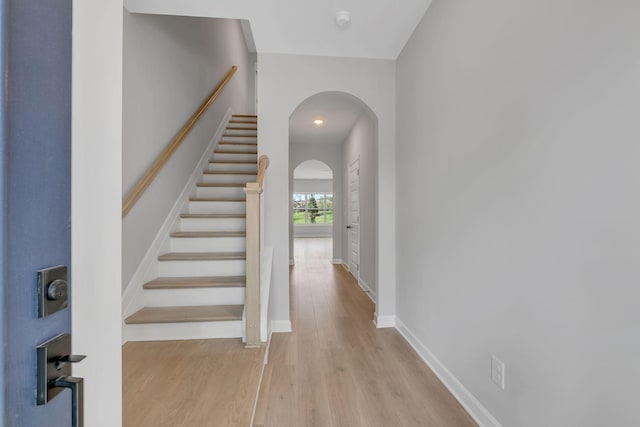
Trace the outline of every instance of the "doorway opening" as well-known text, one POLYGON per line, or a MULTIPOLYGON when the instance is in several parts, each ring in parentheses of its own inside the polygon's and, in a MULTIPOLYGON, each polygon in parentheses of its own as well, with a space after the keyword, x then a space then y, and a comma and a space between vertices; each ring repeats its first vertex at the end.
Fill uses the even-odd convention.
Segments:
POLYGON ((344 266, 373 301, 377 303, 378 247, 377 229, 378 193, 378 143, 377 118, 368 106, 357 97, 343 92, 324 92, 309 97, 294 110, 289 119, 290 209, 290 264, 294 266, 296 257, 304 256, 306 252, 313 256, 324 246, 330 245, 330 262, 344 266), (332 207, 321 220, 327 234, 331 231, 332 242, 325 240, 324 244, 306 245, 304 251, 296 244, 305 233, 307 237, 321 238, 318 223, 310 224, 309 205, 313 211, 323 209, 316 196, 310 202, 310 194, 303 191, 298 180, 308 161, 326 165, 326 169, 331 170, 333 190, 328 199, 327 193, 319 195, 324 204, 332 207))
POLYGON ((294 244, 293 263, 297 257, 326 259, 330 262, 332 258, 333 248, 334 204, 334 189, 333 170, 325 163, 318 160, 305 160, 294 169, 293 176, 293 194, 292 199, 293 209, 292 216, 294 244))

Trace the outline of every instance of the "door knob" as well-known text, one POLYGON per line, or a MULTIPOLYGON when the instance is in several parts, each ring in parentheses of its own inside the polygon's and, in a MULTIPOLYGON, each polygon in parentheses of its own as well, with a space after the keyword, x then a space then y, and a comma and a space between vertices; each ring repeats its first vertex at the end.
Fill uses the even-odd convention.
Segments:
POLYGON ((346 227, 347 229, 351 229, 353 227, 351 225, 347 225, 346 227))

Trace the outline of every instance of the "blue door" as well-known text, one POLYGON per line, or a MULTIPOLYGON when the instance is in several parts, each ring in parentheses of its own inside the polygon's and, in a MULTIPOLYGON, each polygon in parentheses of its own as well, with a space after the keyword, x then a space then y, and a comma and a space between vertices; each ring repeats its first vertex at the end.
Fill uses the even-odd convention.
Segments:
POLYGON ((37 271, 53 266, 64 265, 71 269, 71 50, 72 0, 1 0, 1 26, 3 84, 0 90, 2 130, 0 137, 0 178, 3 190, 1 198, 2 242, 1 256, 2 294, 1 318, 3 382, 1 404, 3 425, 12 427, 71 426, 71 391, 65 390, 45 405, 36 405, 36 346, 62 333, 71 333, 71 305, 43 319, 38 314, 37 271))

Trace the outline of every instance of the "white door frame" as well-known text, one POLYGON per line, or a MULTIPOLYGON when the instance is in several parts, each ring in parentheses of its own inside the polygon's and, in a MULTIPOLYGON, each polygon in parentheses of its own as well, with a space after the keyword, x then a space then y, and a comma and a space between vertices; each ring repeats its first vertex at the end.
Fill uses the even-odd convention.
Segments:
POLYGON ((360 262, 360 197, 359 193, 360 185, 359 178, 360 160, 359 155, 354 161, 349 164, 347 183, 347 204, 346 208, 347 230, 347 265, 349 270, 355 279, 359 282, 360 278, 359 270, 360 262), (354 209, 354 191, 356 195, 355 200, 357 210, 354 217, 353 207, 354 209), (357 244, 353 243, 357 240, 357 244))

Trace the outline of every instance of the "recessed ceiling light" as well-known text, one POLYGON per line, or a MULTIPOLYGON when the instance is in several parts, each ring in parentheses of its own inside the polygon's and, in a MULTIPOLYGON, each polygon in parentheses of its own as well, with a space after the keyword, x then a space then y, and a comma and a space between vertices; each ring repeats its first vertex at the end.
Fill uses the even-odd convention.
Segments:
POLYGON ((316 119, 312 122, 317 126, 320 126, 324 124, 324 120, 322 119, 316 119))

